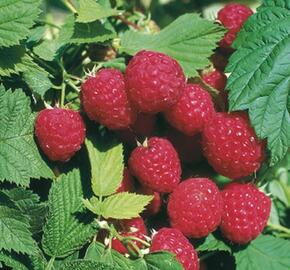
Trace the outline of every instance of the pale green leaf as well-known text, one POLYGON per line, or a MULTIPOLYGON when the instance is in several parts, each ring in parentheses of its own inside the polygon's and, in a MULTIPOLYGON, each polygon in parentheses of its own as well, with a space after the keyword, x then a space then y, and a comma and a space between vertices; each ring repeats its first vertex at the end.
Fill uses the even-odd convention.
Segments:
POLYGON ((209 58, 217 46, 217 42, 221 39, 224 33, 223 28, 214 23, 201 18, 198 14, 190 13, 181 16, 159 33, 154 35, 144 34, 138 32, 130 31, 125 32, 121 39, 121 46, 120 51, 133 55, 137 52, 143 49, 157 51, 164 53, 176 59, 181 65, 185 73, 189 77, 193 77, 198 75, 198 70, 204 68, 210 64, 209 58))
POLYGON ((76 260, 74 261, 73 261, 66 263, 59 268, 59 270, 66 270, 70 269, 77 270, 115 270, 122 270, 119 268, 117 268, 114 266, 98 262, 89 260, 76 260))
POLYGON ((80 212, 82 208, 82 201, 81 199, 84 195, 80 173, 77 169, 75 169, 66 175, 62 174, 53 184, 49 193, 49 213, 47 222, 44 228, 44 235, 42 241, 43 248, 46 254, 50 256, 61 257, 66 257, 83 246, 96 232, 91 220, 90 216, 81 214, 80 212))
POLYGON ((129 219, 138 217, 140 213, 144 210, 146 205, 148 205, 153 198, 153 196, 142 195, 131 193, 125 192, 121 192, 123 193, 118 193, 107 198, 102 202, 101 211, 102 209, 102 216, 107 219, 107 218, 122 219, 129 219))
POLYGON ((289 270, 290 264, 290 241, 282 239, 271 236, 261 235, 257 239, 253 241, 247 246, 234 254, 236 260, 237 270, 274 270, 289 270))
POLYGON ((9 91, 5 91, 4 87, 0 86, 0 156, 0 181, 6 180, 20 185, 27 186, 29 183, 30 178, 38 178, 42 177, 49 178, 54 178, 53 174, 40 155, 34 140, 34 126, 35 114, 32 113, 30 107, 30 99, 26 96, 22 90, 9 91))
POLYGON ((89 200, 87 199, 83 199, 82 201, 85 207, 92 212, 97 215, 101 214, 101 204, 97 197, 93 197, 89 200))
POLYGON ((124 167, 123 160, 123 148, 122 144, 102 144, 96 139, 92 140, 86 139, 86 146, 89 156, 91 167, 91 175, 92 189, 96 196, 107 196, 113 194, 118 188, 122 180, 124 167))
POLYGON ((1 0, 0 3, 0 47, 6 47, 19 44, 21 40, 25 38, 29 34, 29 30, 33 25, 35 20, 38 16, 40 12, 39 6, 40 4, 40 0, 1 0))
POLYGON ((209 234, 205 239, 203 243, 202 244, 198 246, 197 251, 226 251, 231 253, 231 249, 229 245, 228 245, 223 241, 213 234, 209 234))
POLYGON ((98 20, 112 16, 120 14, 120 11, 109 8, 101 5, 94 0, 80 0, 80 6, 78 10, 78 16, 76 20, 77 22, 84 23, 92 22, 98 20))

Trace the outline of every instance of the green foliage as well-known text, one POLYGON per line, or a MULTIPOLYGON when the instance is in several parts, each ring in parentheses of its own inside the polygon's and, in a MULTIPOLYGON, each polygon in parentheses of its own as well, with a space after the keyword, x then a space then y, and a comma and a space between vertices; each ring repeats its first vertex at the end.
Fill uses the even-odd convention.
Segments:
POLYGON ((227 71, 231 73, 228 82, 227 87, 230 91, 229 99, 230 105, 230 110, 243 110, 248 109, 251 121, 258 136, 262 139, 267 138, 267 147, 271 152, 270 165, 274 165, 284 157, 290 145, 290 118, 289 81, 290 65, 286 58, 290 52, 289 30, 290 16, 290 11, 286 1, 265 1, 263 6, 246 23, 235 44, 238 49, 230 59, 230 63, 227 67, 227 71))
POLYGON ((24 0, 26 1, 18 0, 2 0, 0 4, 0 47, 8 47, 14 45, 19 45, 21 40, 25 38, 29 33, 29 28, 33 26, 35 20, 40 12, 39 8, 40 0, 24 0))
POLYGON ((65 263, 61 268, 60 266, 60 270, 74 269, 75 270, 97 270, 95 269, 102 270, 121 270, 121 269, 102 263, 97 262, 89 260, 76 260, 71 262, 65 263))
POLYGON ((209 58, 216 47, 216 43, 220 40, 224 33, 223 28, 214 23, 201 18, 196 14, 185 14, 177 19, 158 34, 153 35, 138 33, 140 32, 126 31, 122 38, 120 51, 133 55, 140 50, 144 49, 162 52, 176 59, 181 65, 185 73, 189 77, 193 77, 198 75, 197 70, 204 68, 210 64, 208 57, 209 58))
POLYGON ((100 196, 107 196, 113 194, 117 189, 122 181, 123 175, 124 164, 123 163, 123 148, 122 144, 109 144, 103 143, 95 139, 92 140, 86 139, 86 142, 85 142, 89 157, 91 166, 92 189, 95 195, 100 196))
POLYGON ((14 270, 30 270, 27 265, 26 266, 23 262, 24 258, 20 255, 14 252, 9 253, 6 251, 1 251, 0 254, 0 261, 4 263, 6 266, 10 267, 14 270))
POLYGON ((231 253, 231 247, 225 243, 221 237, 218 238, 218 237, 213 234, 209 234, 205 239, 203 243, 202 244, 198 246, 197 250, 200 251, 226 251, 231 253))
POLYGON ((81 197, 84 197, 80 173, 79 170, 74 169, 74 170, 66 175, 61 175, 53 184, 50 190, 49 197, 49 213, 47 222, 44 228, 44 233, 42 241, 43 249, 47 255, 57 257, 65 257, 71 254, 85 244, 89 238, 93 236, 96 232, 96 231, 88 215, 81 215, 82 206, 81 197))
POLYGON ((39 178, 41 177, 52 178, 53 174, 41 157, 34 141, 33 134, 35 114, 31 113, 30 102, 29 98, 20 90, 17 90, 13 92, 11 90, 5 91, 4 87, 0 86, 0 156, 0 181, 6 180, 24 186, 28 186, 30 178, 39 178))
POLYGON ((258 270, 262 269, 267 270, 288 270, 290 265, 290 259, 289 255, 290 251, 290 242, 286 240, 281 239, 270 236, 262 235, 253 241, 247 246, 239 251, 234 253, 235 258, 236 260, 237 270, 258 270))

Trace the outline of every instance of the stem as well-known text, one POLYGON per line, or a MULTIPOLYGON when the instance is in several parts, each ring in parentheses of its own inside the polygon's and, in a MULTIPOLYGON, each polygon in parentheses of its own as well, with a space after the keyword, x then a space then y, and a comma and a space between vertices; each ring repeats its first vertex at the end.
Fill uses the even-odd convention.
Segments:
POLYGON ((64 106, 65 95, 65 91, 66 85, 64 81, 62 84, 61 93, 60 108, 63 108, 64 106))
POLYGON ((290 235, 290 229, 287 228, 281 225, 273 224, 270 222, 268 222, 267 226, 273 230, 274 230, 286 233, 288 235, 290 235))
POLYGON ((39 20, 36 21, 36 22, 41 24, 45 24, 52 27, 59 29, 61 29, 61 27, 51 22, 47 22, 49 21, 39 19, 39 20))
MULTIPOLYGON (((102 200, 102 196, 99 196, 99 201, 101 204, 102 200)), ((98 221, 101 221, 101 215, 98 215, 98 221)))
POLYGON ((62 1, 67 8, 74 13, 77 13, 77 11, 73 4, 72 4, 71 0, 62 0, 62 1))
POLYGON ((216 254, 218 252, 216 251, 212 251, 214 252, 210 252, 202 256, 201 256, 199 260, 202 261, 203 261, 212 256, 216 254))
POLYGON ((51 257, 49 261, 47 266, 46 266, 45 270, 49 270, 53 269, 53 264, 55 260, 55 257, 51 257))
POLYGON ((57 74, 55 70, 56 69, 54 69, 43 60, 31 52, 28 52, 29 57, 30 56, 40 64, 46 68, 48 70, 54 75, 56 75, 57 74))
POLYGON ((80 91, 80 90, 73 82, 69 80, 65 80, 66 84, 73 88, 78 94, 80 91))
POLYGON ((124 17, 120 15, 114 17, 119 20, 128 26, 130 26, 137 30, 141 30, 141 27, 134 23, 128 20, 124 17))
POLYGON ((145 246, 148 247, 150 247, 150 244, 143 240, 139 238, 132 236, 129 236, 125 237, 126 239, 133 240, 139 242, 145 246))

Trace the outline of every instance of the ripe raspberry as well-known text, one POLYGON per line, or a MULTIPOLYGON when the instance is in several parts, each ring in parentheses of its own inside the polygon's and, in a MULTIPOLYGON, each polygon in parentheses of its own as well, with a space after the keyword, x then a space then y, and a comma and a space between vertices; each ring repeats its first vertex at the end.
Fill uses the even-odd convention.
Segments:
POLYGON ((219 91, 223 91, 225 88, 227 82, 227 78, 225 74, 222 72, 216 69, 209 71, 202 72, 202 80, 207 84, 219 91))
POLYGON ((227 5, 218 12, 218 19, 224 27, 228 29, 228 31, 225 35, 224 39, 222 40, 220 45, 225 48, 229 48, 236 37, 237 34, 240 30, 246 20, 253 14, 252 10, 248 7, 247 6, 236 3, 232 3, 227 5))
POLYGON ((176 258, 183 266, 185 270, 199 270, 199 263, 197 253, 186 237, 177 229, 169 228, 162 228, 153 236, 152 243, 150 250, 152 252, 164 250, 176 254, 176 258))
POLYGON ((269 217, 271 206, 271 200, 262 192, 257 189, 257 187, 250 183, 246 184, 236 183, 232 183, 225 186, 224 190, 221 192, 223 197, 224 207, 220 228, 224 236, 231 241, 238 244, 245 244, 256 238, 263 230, 267 223, 269 217))
POLYGON ((172 128, 171 128, 166 135, 166 136, 170 142, 171 142, 178 153, 179 156, 182 161, 188 163, 198 162, 201 161, 202 157, 201 134, 197 134, 193 136, 188 136, 172 128))
MULTIPOLYGON (((127 220, 122 220, 120 223, 120 235, 123 237, 130 237, 128 236, 136 237, 142 240, 146 240, 145 237, 147 234, 147 229, 144 222, 142 218, 133 218, 135 219, 127 220)), ((124 254, 128 253, 127 249, 119 239, 113 238, 112 241, 112 248, 119 252, 119 253, 124 254)), ((134 243, 140 248, 144 247, 143 246, 140 242, 134 240, 133 243, 134 243)), ((134 250, 134 249, 133 245, 129 247, 134 250)))
POLYGON ((136 114, 134 110, 130 105, 127 96, 123 74, 118 70, 109 68, 111 69, 102 69, 94 76, 89 78, 82 84, 81 97, 83 107, 85 111, 90 119, 96 121, 110 129, 123 129, 129 127, 129 125, 133 124, 136 119, 136 114))
POLYGON ((80 149, 83 142, 85 138, 85 126, 79 112, 68 109, 52 108, 54 109, 45 109, 41 111, 38 115, 36 119, 35 126, 35 133, 39 143, 40 147, 49 159, 53 161, 67 161, 80 149))
POLYGON ((172 192, 177 186, 180 180, 181 170, 180 162, 177 154, 173 146, 168 140, 156 137, 153 137, 148 140, 147 146, 140 146, 134 149, 129 159, 129 167, 132 174, 137 177, 141 184, 155 191, 160 192, 172 192))
POLYGON ((121 183, 118 189, 117 188, 117 193, 124 192, 130 192, 134 191, 134 180, 129 171, 127 168, 124 168, 123 174, 123 178, 121 183))
POLYGON ((177 61, 164 54, 156 52, 148 51, 143 50, 137 53, 128 64, 125 74, 128 92, 133 105, 141 112, 150 113, 156 113, 168 109, 178 101, 182 94, 185 84, 185 77, 181 68, 177 61))
POLYGON ((190 178, 180 183, 170 196, 168 204, 168 213, 172 227, 179 229, 186 237, 200 238, 206 236, 217 228, 221 221, 222 209, 222 197, 217 187, 214 182, 207 178, 190 178))
POLYGON ((187 84, 184 91, 182 96, 178 102, 178 103, 165 112, 165 116, 169 123, 174 127, 180 131, 187 135, 194 135, 199 132, 203 130, 204 125, 213 115, 215 111, 213 102, 212 102, 210 94, 207 91, 203 90, 201 86, 197 84, 187 84))
POLYGON ((253 129, 250 124, 247 114, 244 112, 238 112, 234 113, 217 113, 207 125, 204 129, 202 142, 203 144, 203 151, 205 156, 210 164, 218 173, 230 178, 234 179, 250 175, 252 173, 258 170, 264 158, 264 143, 258 140, 253 129))
POLYGON ((152 190, 146 187, 141 187, 141 188, 139 191, 140 194, 148 195, 152 195, 154 196, 152 201, 151 201, 149 205, 147 205, 145 210, 142 214, 143 217, 148 217, 156 215, 160 210, 162 203, 161 197, 159 193, 152 190))

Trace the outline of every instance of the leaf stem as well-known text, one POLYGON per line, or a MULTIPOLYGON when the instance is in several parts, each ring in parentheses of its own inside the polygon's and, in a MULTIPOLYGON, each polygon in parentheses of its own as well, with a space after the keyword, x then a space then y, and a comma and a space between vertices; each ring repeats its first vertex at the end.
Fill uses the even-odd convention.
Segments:
POLYGON ((80 92, 80 89, 70 80, 65 80, 65 83, 71 87, 78 93, 80 92))
POLYGON ((62 1, 64 4, 71 12, 76 13, 77 13, 77 11, 73 4, 72 4, 71 0, 62 0, 62 1))
POLYGON ((55 257, 51 257, 45 269, 45 270, 49 270, 53 269, 53 264, 55 260, 55 257))
POLYGON ((64 107, 65 93, 66 85, 64 81, 61 86, 61 95, 60 104, 60 108, 63 108, 64 107))
POLYGON ((125 18, 124 16, 119 15, 114 17, 119 20, 120 20, 120 21, 128 26, 130 26, 137 30, 141 30, 141 27, 125 18))
POLYGON ((288 235, 290 235, 290 229, 287 228, 281 225, 274 224, 270 222, 268 222, 267 226, 271 229, 277 231, 283 232, 287 234, 288 235))

